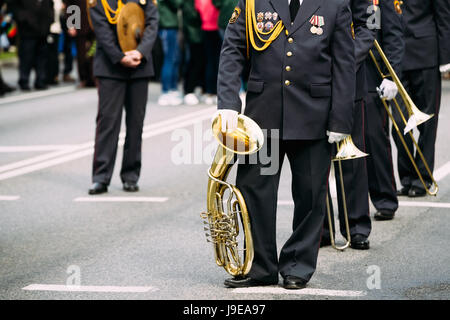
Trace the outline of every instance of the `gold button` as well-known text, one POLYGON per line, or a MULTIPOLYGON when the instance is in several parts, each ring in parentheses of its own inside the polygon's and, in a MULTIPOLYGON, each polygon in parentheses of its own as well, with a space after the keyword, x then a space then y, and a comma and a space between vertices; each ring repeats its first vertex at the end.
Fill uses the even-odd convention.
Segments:
POLYGON ((290 72, 292 70, 290 66, 286 66, 285 70, 286 68, 286 71, 290 72))
POLYGON ((293 53, 289 51, 288 53, 287 51, 287 56, 290 57, 294 54, 293 53))
POLYGON ((291 82, 288 80, 286 80, 285 83, 286 86, 290 86, 291 82))
POLYGON ((294 42, 293 38, 289 38, 288 41, 289 43, 293 43, 294 42))

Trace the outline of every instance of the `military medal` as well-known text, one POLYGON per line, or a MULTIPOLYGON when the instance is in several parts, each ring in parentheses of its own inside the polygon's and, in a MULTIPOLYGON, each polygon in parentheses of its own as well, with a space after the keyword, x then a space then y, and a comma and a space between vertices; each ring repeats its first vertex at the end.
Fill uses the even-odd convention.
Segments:
POLYGON ((310 30, 312 34, 322 35, 324 32, 323 28, 321 27, 325 25, 324 18, 323 16, 319 16, 315 15, 310 19, 310 24, 311 22, 312 26, 310 30))
POLYGON ((264 19, 264 14, 263 12, 259 12, 257 15, 257 20, 258 22, 262 22, 264 19))
POLYGON ((262 22, 258 22, 257 27, 260 32, 262 32, 264 29, 264 23, 262 22))
POLYGON ((270 12, 266 12, 265 15, 265 19, 267 20, 271 20, 272 18, 272 13, 270 12))
POLYGON ((272 15, 272 19, 275 21, 279 20, 278 19, 278 13, 274 12, 272 15))
POLYGON ((271 22, 267 22, 265 25, 265 29, 266 31, 270 31, 274 28, 274 24, 271 22))

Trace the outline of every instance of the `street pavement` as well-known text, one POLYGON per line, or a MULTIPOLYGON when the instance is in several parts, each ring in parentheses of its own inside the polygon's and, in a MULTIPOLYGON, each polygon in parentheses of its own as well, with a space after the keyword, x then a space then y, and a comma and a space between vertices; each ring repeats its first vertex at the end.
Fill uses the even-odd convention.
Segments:
MULTIPOLYGON (((17 93, 0 99, 0 299, 64 299, 235 300, 380 299, 450 299, 450 293, 450 218, 450 150, 448 128, 450 124, 450 82, 445 82, 437 145, 436 173, 440 187, 439 196, 413 200, 404 197, 394 221, 373 223, 370 251, 358 251, 350 249, 340 253, 329 247, 321 249, 317 270, 306 290, 289 291, 276 287, 236 290, 224 288, 223 282, 228 276, 225 271, 215 265, 212 247, 206 242, 200 213, 206 209, 207 170, 216 147, 209 130, 214 107, 203 105, 195 106, 161 107, 156 103, 160 87, 154 83, 150 85, 149 102, 145 122, 143 150, 143 164, 139 194, 123 193, 119 175, 122 152, 120 147, 114 176, 108 194, 89 198, 87 191, 90 185, 97 104, 96 89, 76 90, 74 86, 62 85, 45 92, 17 93)), ((285 163, 280 186, 277 236, 280 248, 290 235, 293 210, 288 163, 285 163)))

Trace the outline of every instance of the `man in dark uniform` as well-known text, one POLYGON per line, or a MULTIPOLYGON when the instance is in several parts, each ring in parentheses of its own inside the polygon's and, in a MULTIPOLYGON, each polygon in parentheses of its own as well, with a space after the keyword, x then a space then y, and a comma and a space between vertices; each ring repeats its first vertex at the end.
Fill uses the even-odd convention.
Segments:
POLYGON ((50 26, 54 20, 53 0, 8 0, 7 2, 12 10, 16 22, 18 27, 19 41, 19 85, 22 90, 26 91, 30 91, 29 80, 31 71, 34 67, 36 74, 34 86, 37 90, 47 89, 47 59, 48 52, 47 37, 50 33, 50 26))
MULTIPOLYGON (((89 191, 90 194, 97 194, 107 192, 107 187, 110 183, 115 162, 119 135, 120 131, 123 106, 126 111, 126 135, 122 165, 120 174, 124 190, 132 192, 138 191, 137 183, 140 175, 141 161, 142 132, 148 94, 148 86, 149 78, 153 75, 152 48, 155 41, 158 29, 158 14, 157 9, 153 1, 145 1, 129 0, 128 3, 135 2, 141 6, 145 13, 145 29, 137 49, 124 53, 119 46, 116 27, 108 21, 102 2, 98 1, 90 10, 93 25, 97 40, 97 49, 94 61, 94 74, 98 79, 99 108, 97 118, 97 126, 95 142, 95 151, 93 163, 93 185, 89 191)), ((107 0, 112 10, 117 10, 117 0, 107 0)))
MULTIPOLYGON (((398 94, 398 88, 391 79, 382 79, 372 59, 369 57, 366 62, 369 88, 369 94, 367 98, 367 117, 366 144, 369 155, 367 159, 369 182, 369 191, 372 202, 377 211, 375 215, 375 220, 392 220, 398 207, 398 201, 396 193, 396 186, 394 174, 389 129, 389 119, 376 88, 380 88, 387 100, 391 100, 398 94)), ((403 28, 401 12, 393 0, 380 0, 379 6, 381 20, 374 26, 377 30, 376 37, 397 75, 401 75, 401 64, 404 52, 403 28)), ((383 64, 380 57, 373 47, 373 52, 381 67, 383 64)))
POLYGON ((265 164, 260 153, 255 165, 248 162, 239 164, 236 184, 243 194, 250 214, 254 251, 254 260, 248 276, 227 279, 224 284, 229 287, 243 287, 278 284, 278 272, 284 279, 284 287, 288 289, 299 289, 304 287, 315 272, 325 210, 325 203, 331 156, 331 144, 348 137, 352 129, 352 114, 355 92, 355 55, 351 29, 352 18, 349 3, 343 0, 279 0, 264 0, 254 2, 257 32, 280 32, 277 38, 264 50, 260 50, 263 44, 258 40, 254 43, 250 40, 247 49, 246 32, 246 1, 240 0, 226 31, 221 57, 218 86, 218 112, 222 120, 222 130, 235 131, 238 114, 241 110, 241 101, 239 95, 241 80, 240 76, 246 62, 248 48, 250 60, 250 72, 245 114, 257 122, 262 129, 268 131, 267 148, 272 160, 272 164, 265 164), (286 155, 289 159, 292 173, 292 191, 295 205, 292 235, 282 249, 278 259, 276 239, 276 220, 277 194, 282 163, 286 155), (278 161, 277 169, 271 174, 264 171, 278 161), (274 145, 279 146, 279 153, 275 151, 274 145), (280 31, 280 22, 286 27, 280 31))
MULTIPOLYGON (((403 7, 403 12, 405 28, 405 56, 403 60, 403 70, 402 83, 419 109, 426 114, 434 114, 433 118, 418 127, 420 134, 418 144, 431 170, 434 171, 435 151, 435 146, 442 90, 442 82, 441 73, 450 70, 450 2, 446 0, 407 0, 403 7)), ((426 192, 399 138, 394 134, 395 142, 399 150, 398 161, 398 171, 403 188, 399 191, 399 195, 413 197, 425 196, 426 192)), ((432 181, 420 157, 416 155, 415 160, 426 183, 430 186, 432 181)), ((414 147, 410 137, 405 137, 410 152, 414 155, 414 147)), ((400 125, 401 130, 404 126, 397 111, 394 115, 400 125)))
MULTIPOLYGON (((371 221, 369 211, 368 188, 368 183, 366 162, 365 158, 348 161, 342 161, 342 167, 350 230, 351 242, 351 247, 355 249, 364 250, 369 249, 369 242, 368 238, 371 231, 371 221)), ((370 16, 369 4, 367 0, 352 0, 351 3, 355 43, 356 63, 356 95, 355 106, 353 110, 353 123, 352 138, 356 146, 363 151, 365 150, 365 104, 364 99, 367 94, 367 87, 365 62, 370 50, 373 46, 374 36, 374 31, 368 28, 368 23, 370 16)), ((337 183, 340 229, 343 236, 347 238, 345 223, 341 184, 337 183)), ((328 219, 326 218, 324 224, 324 229, 321 242, 321 247, 331 245, 330 233, 328 219)), ((335 168, 337 182, 341 179, 336 164, 335 168)), ((330 209, 332 210, 332 203, 330 198, 330 209)), ((332 219, 333 228, 334 230, 334 219, 332 219)))

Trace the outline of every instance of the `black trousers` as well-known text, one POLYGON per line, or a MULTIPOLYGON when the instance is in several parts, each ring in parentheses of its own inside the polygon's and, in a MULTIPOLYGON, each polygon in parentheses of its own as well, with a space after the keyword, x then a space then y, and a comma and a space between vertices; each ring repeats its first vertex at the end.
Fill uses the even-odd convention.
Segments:
MULTIPOLYGON (((369 209, 368 190, 368 182, 366 158, 341 161, 342 168, 348 215, 350 231, 352 237, 359 234, 369 237, 372 227, 369 209)), ((356 146, 360 151, 366 152, 365 141, 365 100, 355 101, 354 113, 353 111, 354 123, 352 133, 352 138, 356 146)), ((342 197, 341 178, 338 163, 335 163, 335 167, 340 227, 341 233, 346 239, 347 235, 344 217, 344 210, 342 197)), ((328 219, 326 218, 324 224, 323 238, 330 238, 330 233, 328 219)), ((330 196, 330 207, 333 218, 333 208, 330 196)), ((334 223, 334 219, 332 219, 333 233, 335 232, 334 223)))
POLYGON ((28 86, 29 82, 30 74, 33 68, 36 71, 35 86, 45 86, 47 79, 47 71, 48 51, 47 37, 21 37, 19 43, 19 86, 28 86))
MULTIPOLYGON (((402 80, 405 88, 418 108, 423 112, 427 114, 434 114, 434 117, 418 127, 420 134, 418 141, 419 148, 421 149, 432 173, 434 169, 435 159, 435 147, 441 99, 442 87, 442 81, 439 66, 433 68, 408 71, 403 72, 402 80)), ((398 172, 400 177, 401 183, 404 187, 409 187, 413 186, 424 190, 424 188, 398 136, 394 133, 394 140, 398 149, 398 172)), ((405 139, 411 154, 415 156, 415 160, 420 172, 427 184, 432 184, 431 178, 426 170, 423 162, 414 149, 414 145, 409 135, 405 135, 405 139)), ((394 116, 402 132, 404 127, 399 114, 395 109, 394 116)), ((403 113, 408 117, 404 105, 402 104, 403 113)))
POLYGON ((219 64, 221 48, 222 41, 221 40, 219 31, 204 31, 204 39, 205 65, 205 93, 210 94, 217 95, 217 80, 219 64))
POLYGON ((205 67, 204 60, 205 62, 204 49, 204 43, 187 43, 187 47, 189 51, 189 59, 187 63, 187 66, 184 79, 184 93, 187 94, 193 93, 196 87, 200 87, 204 88, 205 84, 205 67))
POLYGON ((95 40, 95 34, 89 33, 85 35, 79 35, 75 38, 76 40, 77 54, 77 63, 79 78, 80 81, 87 86, 95 86, 95 80, 93 74, 93 57, 88 56, 88 53, 95 40))
POLYGON ((257 161, 239 164, 236 184, 244 196, 249 211, 255 252, 254 260, 249 276, 255 279, 269 282, 278 281, 278 272, 284 277, 288 275, 296 276, 309 281, 315 271, 316 267, 323 222, 328 179, 331 157, 331 146, 326 140, 308 141, 282 141, 269 139, 266 144, 265 149, 259 153, 257 161), (292 193, 295 204, 292 234, 284 245, 278 258, 276 238, 276 217, 278 197, 278 190, 282 163, 286 155, 289 160, 292 173, 292 193), (261 154, 271 154, 272 164, 262 159, 261 154), (279 155, 273 146, 275 141, 279 141, 279 155), (278 161, 279 166, 274 165, 278 161), (275 167, 266 172, 271 167, 275 167))
MULTIPOLYGON (((389 127, 390 121, 388 114, 378 95, 374 93, 370 95, 366 98, 367 104, 366 112, 367 116, 366 118, 367 128, 365 133, 366 145, 366 150, 369 155, 367 159, 369 190, 371 200, 374 206, 378 211, 383 210, 396 211, 399 205, 398 201, 392 156, 392 152, 389 127)), ((397 133, 392 133, 396 137, 397 133)))
POLYGON ((48 38, 52 40, 48 42, 48 52, 47 75, 47 81, 45 81, 49 84, 54 84, 59 74, 59 64, 58 49, 59 35, 57 34, 50 34, 48 38))
POLYGON ((142 133, 148 94, 148 79, 121 80, 104 78, 98 78, 98 85, 99 105, 97 119, 97 125, 95 143, 95 152, 93 162, 93 182, 103 183, 109 186, 112 176, 116 157, 119 135, 121 127, 122 111, 125 106, 126 114, 126 134, 122 164, 120 175, 123 182, 137 182, 140 176, 141 162, 142 133))

